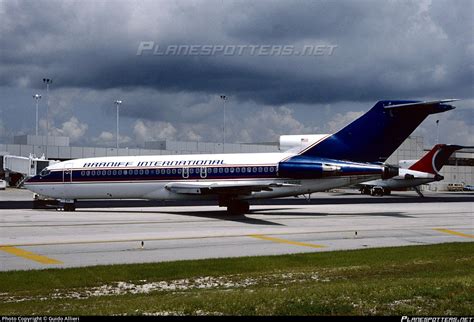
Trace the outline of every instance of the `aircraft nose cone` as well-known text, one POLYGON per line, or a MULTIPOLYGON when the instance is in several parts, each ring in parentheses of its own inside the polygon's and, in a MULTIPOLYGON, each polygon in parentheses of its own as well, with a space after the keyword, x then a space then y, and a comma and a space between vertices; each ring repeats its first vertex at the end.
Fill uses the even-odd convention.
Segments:
POLYGON ((23 183, 23 185, 27 186, 28 185, 32 184, 39 181, 39 176, 37 175, 35 176, 33 176, 26 179, 23 183))
POLYGON ((34 179, 38 176, 35 176, 27 178, 24 182, 25 184, 28 183, 32 183, 30 182, 34 181, 34 179))

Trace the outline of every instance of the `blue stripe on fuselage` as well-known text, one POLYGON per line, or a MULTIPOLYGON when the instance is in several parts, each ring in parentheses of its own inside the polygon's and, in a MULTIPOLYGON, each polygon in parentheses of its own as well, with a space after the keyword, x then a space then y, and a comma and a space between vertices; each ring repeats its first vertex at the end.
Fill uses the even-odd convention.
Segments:
POLYGON ((216 179, 262 179, 275 178, 277 175, 277 166, 261 165, 263 166, 248 166, 210 167, 202 168, 198 167, 192 168, 187 168, 188 175, 183 176, 183 167, 175 168, 139 169, 128 169, 120 168, 107 170, 98 168, 94 169, 89 168, 78 170, 63 170, 53 171, 48 175, 43 177, 38 175, 27 180, 26 184, 45 183, 63 183, 63 177, 65 182, 71 182, 70 173, 67 171, 72 171, 72 182, 88 182, 105 181, 109 182, 120 181, 152 181, 159 180, 168 181, 177 180, 216 179), (201 169, 206 169, 206 172, 201 172, 201 169))

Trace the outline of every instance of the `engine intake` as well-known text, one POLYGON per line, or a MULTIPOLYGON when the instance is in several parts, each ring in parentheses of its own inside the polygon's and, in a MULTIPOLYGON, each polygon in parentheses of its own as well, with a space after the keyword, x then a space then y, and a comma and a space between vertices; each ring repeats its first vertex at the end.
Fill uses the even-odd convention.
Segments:
POLYGON ((399 168, 394 166, 389 165, 385 165, 384 168, 384 170, 382 175, 382 179, 389 179, 391 178, 399 175, 399 168))

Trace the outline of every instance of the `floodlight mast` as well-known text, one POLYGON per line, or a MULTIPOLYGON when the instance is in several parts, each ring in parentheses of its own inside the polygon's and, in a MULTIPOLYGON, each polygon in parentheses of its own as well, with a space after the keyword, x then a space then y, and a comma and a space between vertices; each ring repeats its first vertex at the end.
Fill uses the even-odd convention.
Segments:
POLYGON ((223 101, 224 116, 223 133, 223 152, 225 152, 226 133, 226 105, 225 103, 227 99, 227 96, 225 95, 220 95, 220 97, 223 101))
POLYGON ((436 144, 440 143, 439 142, 439 120, 440 119, 436 120, 436 144))
POLYGON ((122 100, 117 100, 113 103, 115 103, 117 112, 116 119, 116 148, 118 151, 119 147, 119 107, 122 103, 122 100))
MULTIPOLYGON (((52 79, 50 78, 43 78, 43 83, 47 84, 46 85, 47 97, 47 105, 46 126, 46 135, 48 138, 49 134, 49 108, 50 102, 49 89, 49 85, 52 84, 52 79)), ((46 140, 48 140, 47 138, 46 140)))
POLYGON ((35 98, 36 104, 36 130, 35 135, 38 136, 38 106, 39 100, 40 100, 42 96, 40 94, 36 94, 34 95, 33 96, 34 100, 35 98))

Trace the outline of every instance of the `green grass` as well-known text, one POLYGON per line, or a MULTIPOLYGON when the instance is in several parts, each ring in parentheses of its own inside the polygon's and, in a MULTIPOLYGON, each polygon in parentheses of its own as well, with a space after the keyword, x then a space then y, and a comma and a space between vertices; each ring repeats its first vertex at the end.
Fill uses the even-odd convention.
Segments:
POLYGON ((473 315, 474 308, 474 243, 454 243, 450 244, 373 249, 275 256, 171 262, 150 264, 100 266, 83 268, 4 272, 0 272, 0 315, 110 315, 115 314, 138 315, 144 314, 227 315, 473 315), (90 292, 96 291, 102 286, 116 287, 119 281, 140 285, 161 282, 171 285, 185 284, 189 289, 157 290, 147 293, 91 296, 90 292), (202 277, 208 277, 217 285, 208 285, 198 279, 202 277), (71 294, 79 294, 82 298, 73 298, 71 294))

